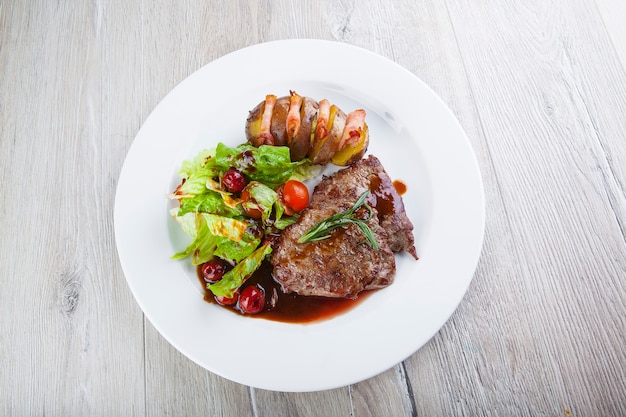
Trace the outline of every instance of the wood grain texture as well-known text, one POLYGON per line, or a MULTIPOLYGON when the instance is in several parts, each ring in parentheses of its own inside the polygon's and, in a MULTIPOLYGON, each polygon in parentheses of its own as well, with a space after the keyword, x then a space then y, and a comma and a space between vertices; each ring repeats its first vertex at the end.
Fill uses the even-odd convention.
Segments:
POLYGON ((619 0, 596 0, 596 4, 605 24, 606 29, 612 42, 614 48, 621 61, 623 68, 626 68, 626 25, 623 24, 626 20, 626 3, 619 0))
MULTIPOLYGON (((496 3, 473 8, 459 2, 449 8, 493 163, 512 236, 513 251, 504 258, 521 266, 513 281, 506 281, 507 289, 519 292, 506 306, 506 313, 517 312, 508 323, 500 320, 489 329, 509 336, 505 339, 496 338, 484 355, 484 361, 505 353, 512 362, 508 376, 515 385, 503 384, 493 388, 518 387, 510 392, 511 400, 520 401, 516 408, 538 415, 549 415, 565 409, 581 414, 620 415, 624 409, 624 350, 620 345, 624 335, 624 293, 623 282, 625 267, 623 222, 624 212, 623 163, 612 165, 611 160, 624 158, 624 141, 610 139, 615 133, 624 131, 623 120, 613 111, 624 107, 623 83, 624 73, 613 55, 604 55, 610 46, 594 35, 601 22, 594 8, 582 3, 573 8, 540 2, 513 8, 496 3), (468 19, 483 19, 492 17, 489 25, 466 30, 459 24, 468 19), (543 383, 537 385, 534 372, 543 373, 543 383), (613 388, 595 384, 604 379, 613 388), (589 361, 600 352, 602 361, 589 361), (507 330, 513 327, 516 331, 511 335, 507 330)), ((492 411, 496 416, 508 412, 510 403, 492 411)), ((491 317, 503 318, 501 310, 491 317)), ((508 295, 499 290, 498 296, 508 295)))
POLYGON ((0 415, 264 416, 626 416, 626 117, 626 51, 622 1, 534 1, 400 0, 272 1, 106 1, 52 2, 14 0, 0 5, 0 415), (173 87, 205 64, 225 54, 259 42, 288 38, 329 39, 360 46, 394 60, 424 80, 456 114, 475 151, 484 181, 487 215, 484 249, 473 282, 456 312, 436 336, 411 357, 384 373, 351 386, 315 393, 282 393, 246 387, 210 373, 176 351, 143 316, 127 286, 116 253, 113 229, 114 190, 127 151, 146 116, 173 87))
MULTIPOLYGON (((118 120, 119 133, 131 139, 139 126, 115 112, 120 108, 104 98, 103 91, 116 82, 102 69, 104 44, 96 10, 88 5, 63 4, 33 7, 27 3, 13 2, 2 6, 2 152, 2 290, 2 365, 0 413, 6 415, 108 415, 110 411, 128 414, 143 410, 144 387, 142 316, 124 282, 112 237, 113 190, 126 147, 114 145, 104 133, 110 126, 108 120, 118 120)), ((128 84, 135 84, 130 70, 119 77, 128 84)), ((126 39, 131 38, 132 30, 125 30, 126 39)), ((124 101, 131 107, 130 96, 124 101)))

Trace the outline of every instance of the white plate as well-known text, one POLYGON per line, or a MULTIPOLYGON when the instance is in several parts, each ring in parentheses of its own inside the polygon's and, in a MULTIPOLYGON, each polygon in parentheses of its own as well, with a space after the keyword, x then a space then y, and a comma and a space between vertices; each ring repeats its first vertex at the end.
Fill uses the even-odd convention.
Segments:
POLYGON ((200 366, 231 380, 258 388, 281 391, 314 391, 339 387, 367 379, 397 365, 425 344, 444 324, 460 302, 472 278, 481 251, 484 229, 484 196, 479 170, 468 139, 450 110, 424 83, 402 67, 374 53, 341 43, 313 40, 289 40, 260 44, 231 53, 198 70, 170 92, 146 120, 130 148, 119 179, 114 210, 116 240, 121 264, 132 292, 151 323, 177 349, 200 366), (221 141, 234 146, 245 141, 244 126, 248 112, 269 93, 286 96, 290 89, 319 100, 325 98, 346 111, 365 108, 370 132, 370 153, 378 156, 392 178, 403 180, 409 187, 404 199, 408 215, 413 222, 419 262, 405 255, 397 256, 396 282, 371 296, 352 310, 330 320, 306 325, 282 323, 240 316, 203 301, 200 285, 188 261, 170 261, 170 256, 188 243, 168 213, 169 204, 164 197, 177 182, 180 162, 221 141))

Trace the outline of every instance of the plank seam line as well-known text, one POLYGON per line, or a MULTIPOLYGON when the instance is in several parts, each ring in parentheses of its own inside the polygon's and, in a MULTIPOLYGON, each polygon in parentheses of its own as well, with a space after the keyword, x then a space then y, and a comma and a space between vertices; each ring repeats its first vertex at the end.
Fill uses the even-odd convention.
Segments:
POLYGON ((142 323, 143 333, 142 331, 144 357, 143 360, 143 370, 144 376, 143 374, 144 407, 144 416, 148 417, 147 403, 148 405, 148 395, 147 388, 148 384, 147 379, 147 354, 146 331, 146 318, 145 314, 142 314, 143 318, 142 323))
POLYGON ((401 374, 404 378, 408 397, 411 408, 411 417, 418 417, 416 401, 415 396, 410 379, 407 372, 404 360, 400 365, 400 370, 401 374))
POLYGON ((350 417, 354 417, 355 415, 354 403, 353 398, 353 387, 354 386, 350 385, 348 387, 348 393, 350 408, 350 417))
POLYGON ((253 417, 257 417, 259 415, 257 407, 255 391, 255 387, 248 386, 248 392, 251 404, 253 415, 253 417))

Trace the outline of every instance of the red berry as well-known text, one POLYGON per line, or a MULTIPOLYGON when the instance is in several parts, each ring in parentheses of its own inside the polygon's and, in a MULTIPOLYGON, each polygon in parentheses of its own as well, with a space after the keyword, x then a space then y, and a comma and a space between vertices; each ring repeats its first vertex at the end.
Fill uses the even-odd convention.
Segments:
POLYGON ((265 295, 262 289, 255 285, 251 285, 243 289, 239 298, 239 307, 242 312, 248 314, 255 314, 259 313, 264 309, 265 305, 265 295))
POLYGON ((214 297, 217 303, 226 306, 234 305, 238 300, 240 296, 239 290, 236 290, 232 297, 218 296, 214 297))
POLYGON ((213 283, 219 281, 222 277, 225 271, 225 266, 221 261, 217 259, 213 259, 203 264, 201 268, 202 274, 204 280, 209 283, 213 283))
POLYGON ((224 175, 222 179, 222 183, 228 191, 235 193, 239 193, 245 188, 246 184, 246 180, 242 172, 234 168, 229 168, 224 175))

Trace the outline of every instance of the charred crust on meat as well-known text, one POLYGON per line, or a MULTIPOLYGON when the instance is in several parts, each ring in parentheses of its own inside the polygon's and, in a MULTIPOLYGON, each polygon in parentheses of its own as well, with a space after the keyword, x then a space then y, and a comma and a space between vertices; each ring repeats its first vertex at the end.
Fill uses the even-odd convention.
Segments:
POLYGON ((406 214, 402 200, 396 191, 391 180, 378 159, 371 155, 330 176, 325 176, 314 190, 309 207, 304 210, 296 223, 285 229, 276 242, 270 261, 274 267, 274 279, 279 282, 285 292, 293 292, 303 295, 350 298, 356 298, 361 291, 382 288, 393 283, 396 267, 394 253, 404 251, 417 259, 412 231, 414 227, 406 214), (299 237, 314 224, 338 212, 350 209, 358 197, 366 190, 371 191, 368 201, 375 213, 367 222, 380 246, 380 250, 373 250, 371 246, 363 243, 365 239, 360 229, 354 224, 333 231, 329 238, 321 241, 301 244, 296 243, 299 237))

